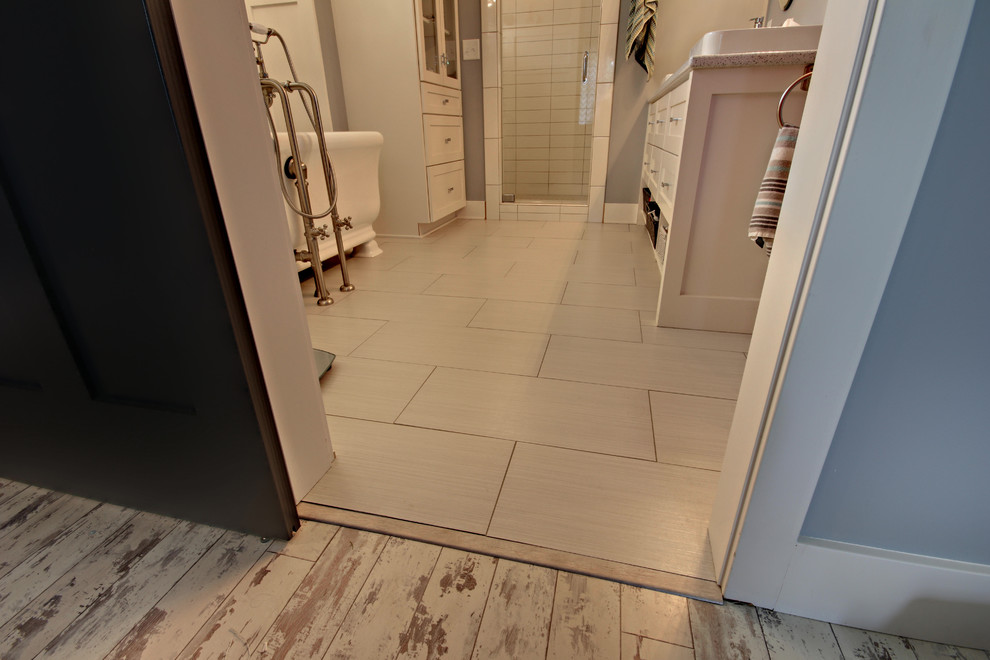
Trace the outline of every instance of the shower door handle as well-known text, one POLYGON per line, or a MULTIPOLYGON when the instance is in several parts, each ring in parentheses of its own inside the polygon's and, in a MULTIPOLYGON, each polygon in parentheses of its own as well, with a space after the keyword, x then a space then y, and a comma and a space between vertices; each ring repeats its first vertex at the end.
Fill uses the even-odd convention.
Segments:
POLYGON ((585 51, 583 56, 582 79, 582 84, 586 84, 588 80, 588 72, 589 52, 585 51))

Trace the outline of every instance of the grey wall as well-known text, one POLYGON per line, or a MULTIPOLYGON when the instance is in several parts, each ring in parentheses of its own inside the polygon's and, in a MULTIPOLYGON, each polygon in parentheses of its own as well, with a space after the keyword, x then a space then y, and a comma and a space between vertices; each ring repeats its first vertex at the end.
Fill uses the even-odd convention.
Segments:
MULTIPOLYGON (((466 190, 466 199, 473 201, 485 201, 485 176, 484 145, 482 60, 462 61, 462 89, 466 190)), ((481 39, 481 21, 480 2, 476 0, 458 0, 460 39, 481 39)))
MULTIPOLYGON (((620 7, 607 178, 605 202, 610 203, 635 203, 639 201, 640 179, 646 124, 646 104, 659 88, 667 74, 672 73, 683 64, 692 45, 708 31, 751 27, 748 18, 764 14, 765 0, 664 0, 659 7, 654 77, 648 81, 646 71, 633 60, 626 60, 624 56, 625 27, 631 4, 630 0, 623 0, 620 7)), ((795 2, 819 2, 823 0, 795 0, 795 2)))
POLYGON ((920 190, 802 531, 804 535, 937 557, 990 564, 990 481, 986 474, 990 459, 990 261, 987 257, 990 229, 986 210, 990 204, 990 132, 981 128, 990 112, 990 87, 973 82, 984 79, 990 44, 975 37, 990 30, 990 3, 977 3, 969 33, 920 190))
POLYGON ((793 0, 791 6, 785 11, 781 10, 778 0, 769 0, 766 12, 767 25, 780 26, 784 20, 791 18, 801 25, 815 25, 823 23, 827 0, 793 0))
POLYGON ((348 125, 345 100, 332 9, 331 0, 316 0, 315 4, 327 89, 329 105, 334 131, 348 131, 348 125))

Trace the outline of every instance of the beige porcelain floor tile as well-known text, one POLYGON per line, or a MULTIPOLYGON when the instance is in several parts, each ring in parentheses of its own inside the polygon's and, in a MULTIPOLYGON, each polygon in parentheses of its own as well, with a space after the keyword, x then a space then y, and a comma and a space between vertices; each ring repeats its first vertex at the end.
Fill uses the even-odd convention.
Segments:
POLYGON ((516 446, 489 529, 488 535, 710 580, 715 578, 707 537, 707 526, 718 476, 714 472, 522 443, 516 446))
POLYGON ((419 389, 433 370, 432 366, 348 357, 337 357, 330 371, 320 381, 326 414, 331 415, 392 423, 419 389))
POLYGON ((609 267, 590 265, 580 265, 553 263, 523 262, 516 262, 506 277, 512 277, 538 279, 549 279, 565 281, 632 286, 636 284, 632 267, 609 267))
POLYGON ((385 321, 334 317, 322 315, 307 315, 307 319, 313 348, 329 351, 339 356, 347 355, 385 325, 385 321))
MULTIPOLYGON (((553 336, 550 341, 540 373, 541 377, 620 386, 728 399, 736 399, 741 380, 745 361, 742 354, 727 352, 558 336, 553 336)), ((373 341, 389 328, 386 327, 368 342, 373 341)))
POLYGON ((309 502, 483 534, 490 518, 513 446, 512 442, 329 416, 329 427, 337 458, 331 468, 304 499, 309 502))
POLYGON ((656 327, 656 310, 640 310, 640 317, 642 325, 647 326, 656 327))
POLYGON ((441 247, 486 245, 495 247, 516 248, 526 248, 534 241, 533 237, 488 235, 476 233, 449 233, 438 238, 434 244, 441 247))
POLYGON ((505 279, 483 278, 444 274, 424 292, 428 295, 452 296, 549 303, 559 303, 564 292, 565 282, 549 280, 528 280, 521 285, 517 278, 505 279))
POLYGON ((634 225, 611 223, 607 224, 603 223, 588 223, 585 232, 585 236, 589 236, 605 234, 620 233, 630 233, 638 227, 634 225))
POLYGON ((580 238, 585 234, 587 223, 582 221, 580 222, 570 221, 566 219, 567 215, 562 213, 560 222, 552 223, 547 223, 533 236, 545 238, 580 238))
POLYGON ((359 357, 513 374, 534 376, 538 373, 548 340, 546 335, 474 328, 389 322, 376 336, 374 341, 365 342, 354 354, 359 357))
POLYGON ((440 274, 452 274, 491 277, 503 277, 515 263, 512 259, 502 258, 482 258, 474 257, 470 259, 450 258, 411 257, 394 267, 396 272, 416 272, 440 274))
POLYGON ((629 242, 621 241, 601 241, 599 236, 592 240, 587 240, 568 238, 534 238, 528 249, 557 251, 566 250, 593 250, 602 252, 631 255, 631 250, 629 242))
POLYGON ((635 281, 637 286, 659 287, 661 280, 659 268, 656 264, 652 266, 635 268, 635 281))
POLYGON ((496 223, 498 226, 493 236, 516 236, 535 237, 540 235, 540 230, 545 223, 537 221, 515 221, 509 220, 496 223))
POLYGON ((519 441, 648 460, 655 459, 649 399, 644 391, 482 372, 439 368, 431 376, 399 417, 396 423, 468 433, 519 441))
POLYGON ((567 304, 639 310, 651 310, 656 308, 660 289, 652 287, 624 286, 569 282, 562 303, 567 304))
POLYGON ((392 270, 365 270, 350 273, 350 278, 357 291, 376 291, 400 293, 421 293, 440 276, 435 273, 399 272, 392 270))
POLYGON ((657 448, 657 460, 661 462, 717 471, 721 469, 736 402, 732 400, 658 392, 651 392, 650 397, 657 448))
POLYGON ((624 254, 591 250, 583 250, 579 249, 574 263, 582 265, 593 265, 611 267, 620 267, 643 268, 656 265, 656 259, 652 255, 640 253, 624 254))
POLYGON ((329 316, 416 322, 447 325, 467 326, 484 301, 476 298, 459 298, 359 290, 343 301, 327 308, 325 314, 329 316))
MULTIPOLYGON (((382 246, 383 253, 374 257, 352 257, 347 260, 348 267, 352 270, 356 271, 369 270, 389 270, 409 257, 407 254, 394 251, 389 246, 382 246)), ((339 280, 339 266, 335 266, 333 270, 335 271, 337 280, 339 280)))
POLYGON ((488 300, 469 325, 473 327, 541 333, 636 342, 641 340, 639 316, 635 310, 625 310, 577 306, 494 300, 488 300))
POLYGON ((689 348, 701 348, 713 350, 744 352, 748 351, 751 338, 749 334, 704 331, 675 328, 661 328, 654 325, 651 317, 648 327, 643 327, 643 343, 674 346, 689 348))
POLYGON ((455 244, 447 245, 433 244, 441 237, 437 236, 430 239, 410 239, 410 242, 395 242, 385 243, 382 247, 383 251, 387 250, 389 254, 408 257, 427 256, 439 258, 461 258, 474 248, 469 245, 461 245, 455 244))
POLYGON ((574 262, 576 252, 572 250, 538 250, 527 248, 519 248, 515 249, 484 246, 480 246, 465 257, 465 261, 475 260, 479 258, 561 264, 570 264, 574 262))

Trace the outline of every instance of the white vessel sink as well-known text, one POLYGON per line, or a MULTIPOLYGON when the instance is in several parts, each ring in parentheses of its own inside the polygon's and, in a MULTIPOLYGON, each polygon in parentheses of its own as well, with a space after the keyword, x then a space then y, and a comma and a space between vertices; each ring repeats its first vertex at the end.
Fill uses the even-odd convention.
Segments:
POLYGON ((720 30, 707 33, 693 46, 690 52, 691 57, 702 55, 719 55, 774 51, 817 50, 821 29, 820 25, 806 26, 779 27, 752 29, 720 30))

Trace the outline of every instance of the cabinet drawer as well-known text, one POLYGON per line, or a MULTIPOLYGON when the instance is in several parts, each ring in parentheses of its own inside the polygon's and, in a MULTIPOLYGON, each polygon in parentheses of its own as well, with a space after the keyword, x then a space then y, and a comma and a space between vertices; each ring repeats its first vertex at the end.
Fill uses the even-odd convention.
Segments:
POLYGON ((423 114, 462 115, 462 108, 461 91, 428 83, 421 83, 422 105, 423 114))
POLYGON ((675 154, 680 154, 682 149, 685 129, 685 122, 687 114, 687 102, 686 100, 675 105, 672 104, 668 112, 666 135, 663 144, 663 148, 668 151, 675 154))
POLYGON ((666 98, 657 101, 657 109, 653 115, 653 124, 648 127, 648 138, 649 142, 658 146, 663 146, 668 116, 668 109, 666 103, 666 98))
POLYGON ((464 159, 463 136, 463 120, 460 116, 424 115, 423 119, 427 166, 464 159))
POLYGON ((666 151, 660 150, 660 172, 658 175, 658 191, 661 202, 661 207, 667 215, 672 215, 675 201, 678 177, 679 161, 679 157, 666 151), (666 201, 666 209, 662 202, 666 201))
POLYGON ((466 206, 464 163, 462 159, 456 162, 433 166, 427 168, 428 185, 431 214, 431 221, 436 221, 466 206))
POLYGON ((651 190, 656 194, 660 192, 659 186, 662 170, 661 154, 664 152, 655 145, 649 145, 647 149, 647 157, 643 159, 648 162, 644 167, 646 179, 649 183, 651 190))

